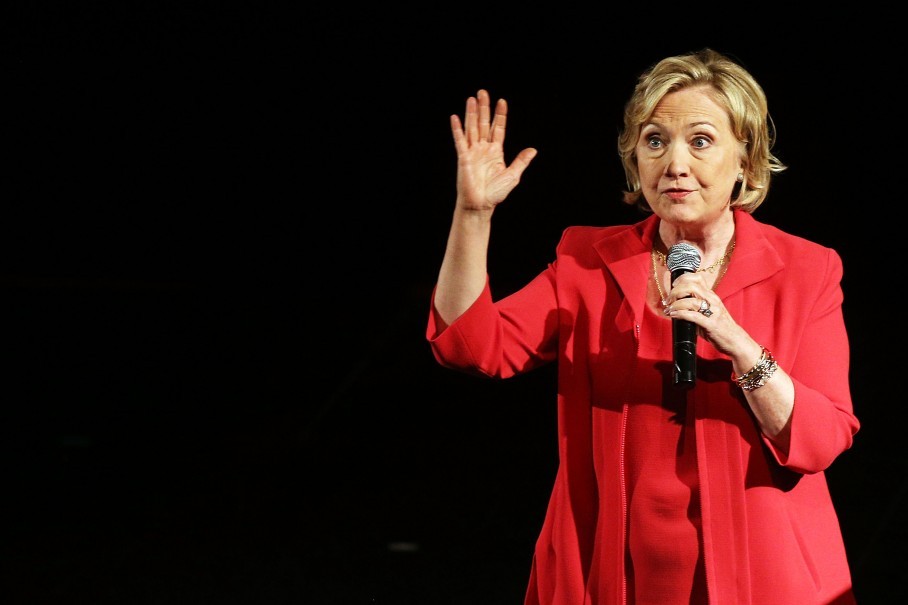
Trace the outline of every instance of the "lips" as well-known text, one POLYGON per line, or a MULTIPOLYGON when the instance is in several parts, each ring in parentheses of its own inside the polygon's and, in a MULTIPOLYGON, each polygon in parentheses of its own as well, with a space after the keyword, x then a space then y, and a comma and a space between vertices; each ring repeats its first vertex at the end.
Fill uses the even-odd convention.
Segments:
POLYGON ((690 190, 678 189, 668 189, 663 192, 665 196, 675 200, 682 199, 692 192, 690 190))

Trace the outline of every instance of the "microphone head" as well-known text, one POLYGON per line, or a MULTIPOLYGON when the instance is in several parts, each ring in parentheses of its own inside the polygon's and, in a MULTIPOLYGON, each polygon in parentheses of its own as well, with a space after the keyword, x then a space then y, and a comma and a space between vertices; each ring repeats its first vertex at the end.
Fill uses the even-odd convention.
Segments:
POLYGON ((688 243, 683 242, 670 246, 666 260, 666 264, 670 272, 674 275, 676 271, 693 272, 698 270, 701 260, 700 254, 697 249, 688 243))

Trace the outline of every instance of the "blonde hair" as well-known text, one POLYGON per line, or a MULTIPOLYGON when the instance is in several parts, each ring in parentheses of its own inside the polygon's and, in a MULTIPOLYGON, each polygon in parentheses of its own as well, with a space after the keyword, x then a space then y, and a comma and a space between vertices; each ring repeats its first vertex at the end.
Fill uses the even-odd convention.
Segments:
POLYGON ((765 200, 769 190, 771 176, 788 168, 771 152, 775 139, 774 126, 770 117, 765 93, 752 75, 739 64, 718 52, 706 48, 699 51, 662 59, 639 76, 633 94, 625 105, 623 129, 618 138, 618 148, 625 172, 628 187, 623 196, 625 203, 634 204, 647 211, 652 211, 642 194, 637 162, 636 147, 642 126, 649 120, 657 105, 666 94, 695 86, 708 86, 714 93, 713 98, 727 110, 733 132, 742 147, 743 182, 737 184, 729 206, 751 213, 765 200))

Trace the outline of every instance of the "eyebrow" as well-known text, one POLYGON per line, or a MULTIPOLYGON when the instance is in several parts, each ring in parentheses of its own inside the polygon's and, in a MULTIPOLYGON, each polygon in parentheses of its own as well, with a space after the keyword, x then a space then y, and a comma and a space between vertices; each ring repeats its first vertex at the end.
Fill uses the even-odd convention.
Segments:
MULTIPOLYGON (((685 126, 685 128, 695 128, 704 126, 708 126, 714 129, 718 129, 715 123, 707 120, 702 120, 685 126)), ((664 128, 663 124, 659 122, 653 121, 646 121, 641 126, 641 131, 649 127, 664 128)))

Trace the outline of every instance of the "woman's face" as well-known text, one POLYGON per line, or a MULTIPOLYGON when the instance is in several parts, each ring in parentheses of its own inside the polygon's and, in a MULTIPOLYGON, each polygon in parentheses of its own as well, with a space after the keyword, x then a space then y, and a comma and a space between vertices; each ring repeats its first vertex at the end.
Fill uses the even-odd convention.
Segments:
POLYGON ((663 220, 678 224, 702 224, 717 220, 727 208, 738 174, 742 171, 741 162, 743 147, 733 134, 728 113, 710 96, 711 88, 695 87, 672 92, 662 98, 648 122, 643 125, 636 147, 637 162, 643 194, 653 211, 663 220))

